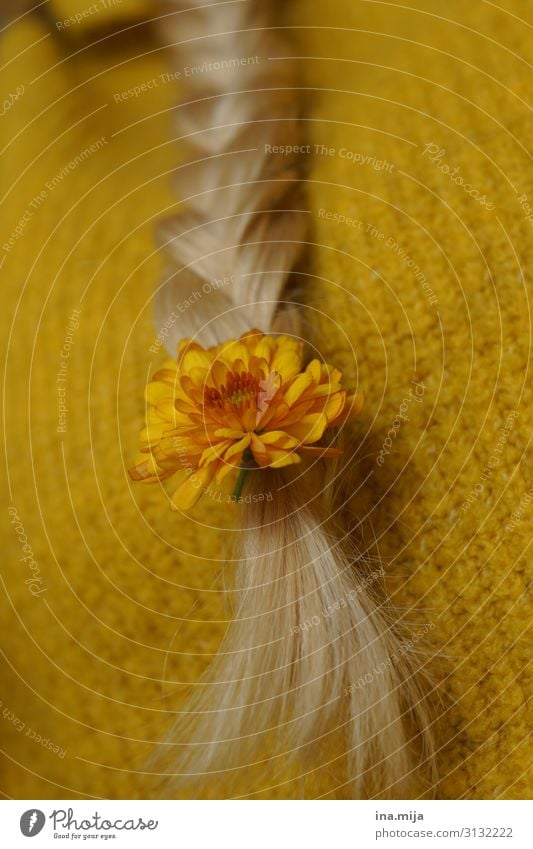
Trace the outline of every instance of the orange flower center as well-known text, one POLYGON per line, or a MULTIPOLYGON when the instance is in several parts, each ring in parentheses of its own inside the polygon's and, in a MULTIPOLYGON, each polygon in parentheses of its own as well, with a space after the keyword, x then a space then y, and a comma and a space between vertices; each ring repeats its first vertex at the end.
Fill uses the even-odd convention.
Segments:
POLYGON ((237 408, 242 404, 253 399, 257 399, 260 388, 260 384, 256 377, 249 373, 237 373, 229 372, 227 376, 227 381, 226 385, 221 386, 220 390, 213 387, 206 387, 204 390, 204 402, 206 406, 223 408, 225 402, 226 402, 237 408))

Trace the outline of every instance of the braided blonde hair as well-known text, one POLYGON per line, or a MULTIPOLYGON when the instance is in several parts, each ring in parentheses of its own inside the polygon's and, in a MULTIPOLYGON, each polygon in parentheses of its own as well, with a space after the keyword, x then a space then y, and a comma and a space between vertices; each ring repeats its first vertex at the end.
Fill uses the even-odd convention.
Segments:
MULTIPOLYGON (((428 787, 426 766, 433 764, 430 724, 413 660, 402 644, 368 570, 368 559, 333 527, 335 467, 326 463, 304 472, 266 470, 252 476, 254 487, 276 493, 273 498, 243 503, 235 593, 237 600, 234 620, 213 663, 162 748, 167 773, 176 793, 188 793, 179 777, 199 795, 232 795, 232 778, 258 761, 276 768, 279 777, 289 761, 301 775, 324 766, 334 775, 339 794, 351 797, 414 797, 428 787)), ((271 28, 267 1, 206 2, 174 0, 166 5, 162 25, 171 63, 185 81, 184 96, 174 112, 177 135, 189 156, 176 170, 175 188, 184 205, 178 214, 160 224, 159 239, 169 261, 168 274, 155 295, 155 325, 163 327, 173 309, 202 280, 210 291, 186 315, 186 325, 175 324, 164 339, 171 356, 184 335, 209 347, 256 327, 266 332, 302 333, 298 310, 283 302, 284 288, 304 241, 304 213, 292 207, 299 174, 298 139, 298 103, 291 61, 283 56, 283 44, 271 28)))

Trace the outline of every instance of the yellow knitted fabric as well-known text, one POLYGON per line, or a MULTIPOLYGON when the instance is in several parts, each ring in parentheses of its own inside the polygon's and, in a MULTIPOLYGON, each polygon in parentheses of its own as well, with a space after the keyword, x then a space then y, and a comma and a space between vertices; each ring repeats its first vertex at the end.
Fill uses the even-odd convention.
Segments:
MULTIPOLYGON (((441 798, 519 798, 528 795, 525 774, 528 763, 524 632, 532 610, 526 599, 526 544, 531 531, 531 461, 525 454, 532 389, 527 376, 530 335, 527 271, 531 266, 533 182, 526 152, 531 131, 527 107, 527 1, 513 0, 502 9, 486 2, 405 5, 386 2, 296 0, 286 8, 284 21, 308 96, 307 165, 310 243, 298 280, 313 340, 367 394, 359 469, 369 480, 352 505, 354 512, 368 511, 389 573, 388 590, 413 623, 431 623, 422 648, 440 657, 431 664, 442 700, 436 707, 441 798), (421 386, 421 400, 412 400, 413 379, 421 386)), ((188 519, 170 513, 158 488, 131 487, 125 470, 135 458, 146 377, 163 358, 149 350, 154 341, 150 299, 162 271, 154 251, 153 224, 175 204, 169 176, 181 153, 172 138, 169 108, 178 94, 148 29, 136 26, 140 10, 151 16, 152 3, 117 4, 117 25, 130 21, 132 28, 96 43, 52 26, 77 11, 80 3, 51 3, 48 22, 32 14, 9 28, 2 39, 2 101, 11 95, 3 120, 1 240, 3 353, 6 359, 5 445, 8 487, 2 593, 1 792, 13 798, 159 797, 158 780, 146 772, 146 760, 184 696, 216 650, 230 615, 219 560, 233 518, 227 506, 201 503, 188 519), (156 80, 137 95, 132 88, 156 80)), ((270 790, 268 772, 257 768, 253 776, 262 797, 296 797, 303 791, 290 774, 270 790)), ((306 795, 336 794, 328 768, 307 778, 306 795)), ((251 774, 245 773, 240 793, 250 793, 251 774)))

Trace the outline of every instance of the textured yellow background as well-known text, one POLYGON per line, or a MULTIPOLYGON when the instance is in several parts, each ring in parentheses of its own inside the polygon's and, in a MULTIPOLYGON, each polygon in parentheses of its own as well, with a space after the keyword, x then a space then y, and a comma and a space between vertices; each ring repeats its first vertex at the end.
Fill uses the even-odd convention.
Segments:
MULTIPOLYGON (((307 94, 309 141, 335 151, 307 157, 310 246, 299 278, 314 341, 367 393, 359 471, 373 474, 352 509, 368 510, 390 573, 389 590, 417 621, 434 623, 425 648, 440 655, 432 664, 442 699, 438 720, 440 797, 526 797, 525 629, 532 614, 526 599, 526 546, 531 533, 531 461, 525 453, 530 431, 531 383, 527 375, 531 327, 526 279, 531 266, 532 227, 518 198, 525 193, 533 206, 533 179, 526 150, 532 126, 524 104, 531 87, 525 60, 532 44, 525 24, 529 3, 512 0, 502 12, 493 3, 416 3, 418 12, 396 3, 298 0, 285 9, 285 22, 307 94), (425 383, 423 403, 413 404, 382 469, 374 461, 414 377, 425 383), (423 154, 428 143, 446 151, 440 161, 459 171, 495 208, 484 208, 423 154), (403 257, 386 245, 393 238, 424 273, 437 301, 431 304, 403 257), (342 148, 387 163, 381 167, 353 163, 340 153, 342 148), (359 220, 358 228, 321 218, 320 208, 359 220), (511 412, 518 413, 502 444, 502 429, 511 412)), ((168 513, 158 488, 131 488, 124 470, 134 457, 143 410, 142 385, 160 359, 148 350, 154 340, 150 299, 161 269, 154 252, 153 225, 173 204, 169 175, 180 154, 171 139, 169 109, 178 92, 170 83, 117 103, 113 95, 158 77, 167 67, 147 29, 137 26, 140 10, 149 17, 152 3, 120 4, 116 23, 131 19, 131 30, 92 45, 84 30, 59 34, 53 25, 82 6, 66 1, 49 5, 49 21, 29 17, 7 29, 2 45, 1 100, 24 84, 25 90, 2 118, 2 246, 26 214, 21 236, 9 250, 2 249, 2 337, 8 337, 5 447, 9 488, 4 524, 0 744, 4 753, 0 789, 7 797, 158 797, 156 780, 143 774, 146 758, 168 725, 167 707, 178 705, 186 683, 196 680, 220 640, 228 613, 217 559, 227 535, 198 525, 232 522, 224 508, 203 503, 189 520, 168 513), (81 309, 68 363, 66 433, 58 434, 57 377, 71 310, 81 309), (7 507, 15 507, 43 578, 43 593, 35 599, 24 582, 29 574, 7 507), (49 188, 47 183, 99 138, 101 147, 49 188), (32 738, 31 730, 67 751, 61 758, 32 738)), ((327 770, 308 781, 309 796, 333 790, 327 770)), ((289 780, 263 796, 297 796, 299 787, 289 780)), ((268 787, 268 776, 255 773, 256 787, 268 787)), ((251 792, 248 774, 240 792, 251 792)))

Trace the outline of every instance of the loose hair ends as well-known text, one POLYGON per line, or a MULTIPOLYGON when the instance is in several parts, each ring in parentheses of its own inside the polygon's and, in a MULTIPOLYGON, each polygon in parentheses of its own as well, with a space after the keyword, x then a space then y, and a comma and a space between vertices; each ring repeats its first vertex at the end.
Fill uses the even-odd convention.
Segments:
MULTIPOLYGON (((237 506, 240 521, 234 575, 235 614, 218 653, 151 761, 165 777, 165 793, 188 797, 261 795, 276 787, 279 794, 316 795, 314 777, 327 775, 330 795, 354 798, 414 798, 429 792, 433 760, 430 722, 415 659, 405 648, 371 569, 382 571, 334 527, 330 517, 335 513, 333 467, 324 462, 312 466, 250 472, 246 483, 248 498, 237 506)), ((177 13, 163 19, 164 33, 175 68, 206 66, 189 79, 175 113, 178 138, 191 154, 176 170, 175 185, 184 207, 159 227, 159 238, 169 261, 169 272, 155 296, 155 315, 158 328, 166 326, 170 314, 191 291, 191 281, 200 281, 204 294, 187 313, 186 325, 172 321, 163 341, 173 357, 177 342, 185 335, 210 346, 255 327, 267 332, 299 333, 298 312, 280 309, 286 281, 302 246, 305 216, 293 199, 299 173, 297 155, 273 156, 267 150, 283 145, 296 148, 299 105, 290 61, 280 55, 280 42, 269 27, 266 2, 202 4, 175 0, 164 7, 177 13), (230 59, 255 56, 262 61, 236 66, 230 59)))
POLYGON ((170 788, 180 794, 191 788, 195 794, 233 795, 245 775, 256 776, 249 795, 261 794, 267 785, 294 784, 303 796, 314 783, 313 776, 326 772, 335 779, 331 791, 348 798, 413 798, 428 792, 433 753, 427 707, 414 662, 391 620, 390 610, 380 596, 382 568, 346 540, 339 539, 330 526, 332 486, 313 470, 251 474, 250 500, 241 504, 243 525, 238 544, 239 559, 235 571, 235 615, 217 655, 203 680, 195 687, 187 710, 179 716, 156 760, 167 771, 170 788), (257 769, 265 773, 262 781, 257 782, 257 769))

